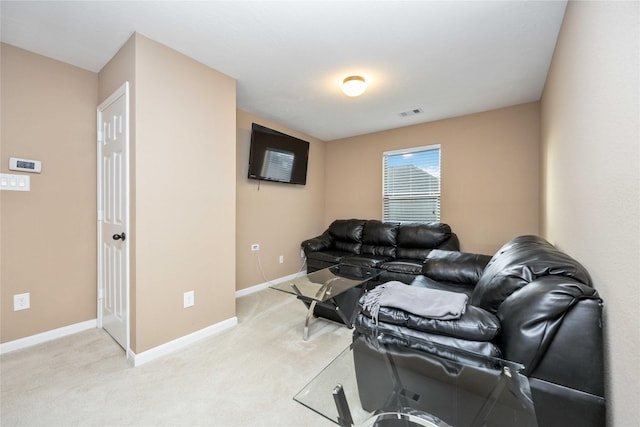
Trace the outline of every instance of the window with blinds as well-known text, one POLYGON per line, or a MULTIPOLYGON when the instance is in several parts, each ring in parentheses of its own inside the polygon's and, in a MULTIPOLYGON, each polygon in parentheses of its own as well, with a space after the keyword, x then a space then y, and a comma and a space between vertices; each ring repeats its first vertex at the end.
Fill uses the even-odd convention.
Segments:
POLYGON ((383 221, 409 222, 440 222, 440 145, 434 145, 406 150, 387 152, 383 153, 383 221))

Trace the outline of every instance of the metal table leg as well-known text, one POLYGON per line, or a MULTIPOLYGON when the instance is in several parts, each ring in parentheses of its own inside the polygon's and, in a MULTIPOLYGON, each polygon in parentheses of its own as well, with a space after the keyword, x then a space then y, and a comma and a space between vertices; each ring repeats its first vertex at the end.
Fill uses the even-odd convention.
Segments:
POLYGON ((309 308, 306 317, 304 325, 303 340, 306 341, 308 340, 308 335, 309 323, 314 311, 317 302, 318 301, 314 300, 310 302, 309 308))

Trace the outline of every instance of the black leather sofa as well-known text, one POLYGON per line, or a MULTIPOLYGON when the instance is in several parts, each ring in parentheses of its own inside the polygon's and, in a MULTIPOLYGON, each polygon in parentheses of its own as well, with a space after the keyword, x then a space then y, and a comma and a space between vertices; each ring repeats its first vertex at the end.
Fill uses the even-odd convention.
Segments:
POLYGON ((379 281, 399 280, 408 283, 421 274, 423 263, 430 251, 434 249, 459 250, 459 242, 456 234, 452 232, 449 225, 441 223, 397 223, 373 220, 348 219, 335 221, 319 236, 303 241, 301 245, 307 258, 307 273, 339 264, 376 268, 384 270, 379 281))
MULTIPOLYGON (((528 377, 539 426, 605 426, 605 411, 602 312, 603 304, 597 292, 592 286, 590 276, 581 264, 538 236, 520 236, 505 244, 493 257, 449 251, 431 251, 423 267, 423 274, 413 281, 411 285, 468 293, 469 301, 466 311, 459 319, 444 321, 425 318, 400 310, 387 307, 380 307, 377 325, 360 301, 358 314, 355 320, 354 342, 363 336, 374 336, 386 331, 407 339, 398 341, 397 346, 406 348, 413 337, 476 353, 502 358, 525 365, 523 373, 528 377)), ((376 347, 359 345, 353 349, 360 396, 363 406, 376 405, 388 391, 381 390, 374 374, 387 368, 375 364, 376 347)), ((421 391, 428 400, 429 389, 421 391)))

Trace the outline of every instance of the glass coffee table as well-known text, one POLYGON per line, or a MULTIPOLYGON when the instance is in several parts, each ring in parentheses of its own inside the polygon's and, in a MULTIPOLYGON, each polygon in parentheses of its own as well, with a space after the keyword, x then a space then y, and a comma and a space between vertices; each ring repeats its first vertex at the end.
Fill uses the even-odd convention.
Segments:
POLYGON ((431 342, 384 332, 374 337, 356 332, 352 343, 295 396, 294 400, 343 427, 360 426, 392 427, 399 426, 462 427, 501 426, 537 427, 537 422, 527 377, 520 373, 524 367, 517 363, 467 352, 431 342))
POLYGON ((306 276, 283 282, 270 286, 270 288, 296 295, 308 308, 304 324, 303 339, 308 340, 309 324, 310 320, 313 315, 342 323, 351 328, 357 302, 360 297, 367 289, 367 285, 375 285, 375 279, 381 274, 382 270, 357 266, 341 265, 336 265, 310 273, 306 276))

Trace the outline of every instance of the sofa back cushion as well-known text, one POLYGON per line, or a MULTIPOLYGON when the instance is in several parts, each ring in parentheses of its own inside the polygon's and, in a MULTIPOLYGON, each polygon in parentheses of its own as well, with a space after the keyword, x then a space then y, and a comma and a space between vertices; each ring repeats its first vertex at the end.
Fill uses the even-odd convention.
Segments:
POLYGON ((415 259, 424 260, 432 249, 438 248, 446 242, 453 236, 449 225, 442 223, 431 222, 433 223, 406 223, 399 226, 397 237, 397 244, 396 257, 404 259, 415 259))
POLYGON ((547 241, 537 236, 519 236, 508 242, 492 257, 475 287, 470 300, 470 304, 480 307, 491 312, 496 313, 500 305, 510 295, 524 286, 540 277, 547 276, 561 276, 573 279, 591 287, 591 279, 586 269, 574 259, 557 249, 547 241))
POLYGON ((390 257, 393 258, 396 254, 396 242, 399 223, 386 223, 376 220, 368 220, 364 225, 363 229, 361 254, 390 257))
POLYGON ((355 219, 349 219, 347 220, 336 220, 329 226, 328 231, 333 244, 333 249, 353 253, 359 254, 362 246, 362 237, 364 225, 366 221, 355 219))

